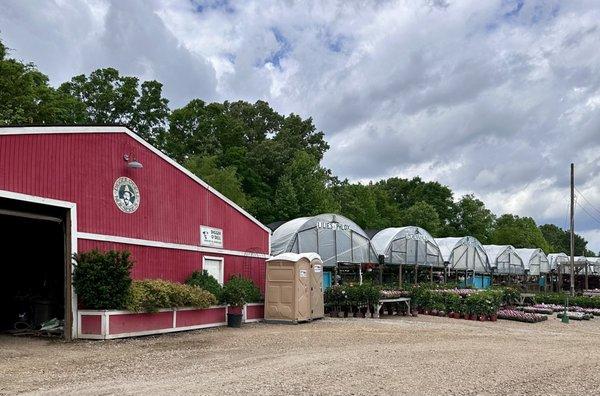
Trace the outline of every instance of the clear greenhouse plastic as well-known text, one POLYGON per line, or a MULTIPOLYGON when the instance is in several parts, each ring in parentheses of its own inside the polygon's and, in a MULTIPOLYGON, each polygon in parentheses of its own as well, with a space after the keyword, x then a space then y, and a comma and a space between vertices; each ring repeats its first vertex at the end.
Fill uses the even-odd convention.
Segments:
POLYGON ((463 237, 434 238, 439 248, 444 262, 448 263, 448 268, 452 270, 469 270, 478 273, 486 274, 491 272, 491 266, 486 252, 482 245, 476 238, 469 236, 463 237))
POLYGON ((586 259, 590 264, 590 272, 594 274, 598 274, 600 271, 600 257, 586 257, 586 259))
POLYGON ((551 271, 552 270, 557 270, 559 265, 562 264, 569 262, 569 256, 564 253, 551 253, 547 255, 551 271))
POLYGON ((392 228, 387 228, 380 231, 371 239, 374 248, 379 254, 384 255, 386 264, 399 265, 416 265, 421 266, 444 267, 444 262, 439 248, 433 237, 425 230, 419 227, 411 226, 406 227, 392 228))
POLYGON ((550 266, 549 261, 545 253, 541 249, 537 248, 520 248, 515 250, 523 261, 524 269, 528 271, 528 274, 536 276, 542 274, 546 274, 550 272, 550 266))
POLYGON ((271 240, 271 254, 276 255, 287 252, 296 253, 316 252, 321 256, 324 266, 332 267, 340 263, 377 263, 377 254, 365 232, 355 223, 343 216, 335 214, 322 214, 312 217, 304 217, 291 220, 283 224, 274 231, 271 240))
POLYGON ((524 274, 524 268, 523 261, 516 251, 514 247, 510 245, 483 245, 484 248, 487 254, 491 266, 494 270, 494 274, 505 275, 520 275, 524 274))

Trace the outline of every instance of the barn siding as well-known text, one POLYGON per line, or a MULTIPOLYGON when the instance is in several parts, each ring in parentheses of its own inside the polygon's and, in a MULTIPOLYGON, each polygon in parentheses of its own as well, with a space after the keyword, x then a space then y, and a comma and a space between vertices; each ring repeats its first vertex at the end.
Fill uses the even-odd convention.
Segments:
MULTIPOLYGON (((69 133, 65 134, 0 135, 0 189, 77 203, 78 231, 92 233, 199 246, 200 236, 200 224, 223 229, 224 249, 264 253, 269 253, 269 234, 234 208, 132 138, 123 133, 69 133), (112 190, 115 180, 122 176, 130 177, 137 185, 141 195, 140 208, 133 214, 122 213, 113 202, 112 190), (129 169, 123 159, 123 154, 130 154, 144 165, 144 169, 129 169)), ((144 271, 155 274, 151 263, 144 266, 144 271)), ((188 252, 174 254, 186 257, 188 252)), ((234 267, 244 267, 235 261, 234 267)), ((181 274, 175 273, 173 278, 179 278, 181 274)))
POLYGON ((207 254, 200 252, 142 246, 136 245, 80 239, 78 243, 79 251, 87 251, 92 249, 107 250, 126 250, 130 252, 135 263, 131 275, 135 279, 155 279, 159 278, 176 282, 183 282, 189 277, 191 273, 202 268, 202 259, 204 255, 224 258, 224 281, 228 280, 232 275, 240 275, 252 279, 264 295, 265 274, 266 268, 265 259, 211 253, 207 254))

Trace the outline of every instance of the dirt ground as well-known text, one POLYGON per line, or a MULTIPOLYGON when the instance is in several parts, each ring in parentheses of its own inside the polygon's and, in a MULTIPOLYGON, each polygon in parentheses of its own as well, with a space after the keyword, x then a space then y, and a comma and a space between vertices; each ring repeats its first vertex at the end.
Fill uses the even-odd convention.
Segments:
POLYGON ((240 329, 220 328, 125 340, 64 342, 49 340, 0 336, 0 393, 10 394, 24 392, 51 394, 77 393, 92 394, 350 394, 600 394, 600 319, 566 325, 555 318, 536 324, 509 322, 477 322, 420 315, 416 317, 395 317, 379 319, 326 319, 303 325, 252 324, 240 329))

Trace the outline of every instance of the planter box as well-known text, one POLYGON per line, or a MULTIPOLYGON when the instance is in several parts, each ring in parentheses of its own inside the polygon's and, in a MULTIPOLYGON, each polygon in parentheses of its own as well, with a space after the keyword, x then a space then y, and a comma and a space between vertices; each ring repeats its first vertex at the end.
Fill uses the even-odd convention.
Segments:
MULTIPOLYGON (((141 313, 119 310, 78 310, 78 331, 77 338, 92 339, 113 339, 199 329, 227 325, 227 306, 213 306, 207 309, 187 308, 163 309, 155 313, 141 313)), ((243 322, 255 322, 263 320, 264 314, 264 304, 249 304, 243 308, 243 322)))

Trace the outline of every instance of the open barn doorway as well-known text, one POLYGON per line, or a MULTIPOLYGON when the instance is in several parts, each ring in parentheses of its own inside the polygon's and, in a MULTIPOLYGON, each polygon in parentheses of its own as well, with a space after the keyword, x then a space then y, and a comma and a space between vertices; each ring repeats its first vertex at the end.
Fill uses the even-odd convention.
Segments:
POLYGON ((70 211, 66 208, 12 199, 0 198, 0 256, 1 260, 0 295, 0 331, 16 334, 52 334, 70 339, 72 325, 70 280, 71 274, 70 211))

